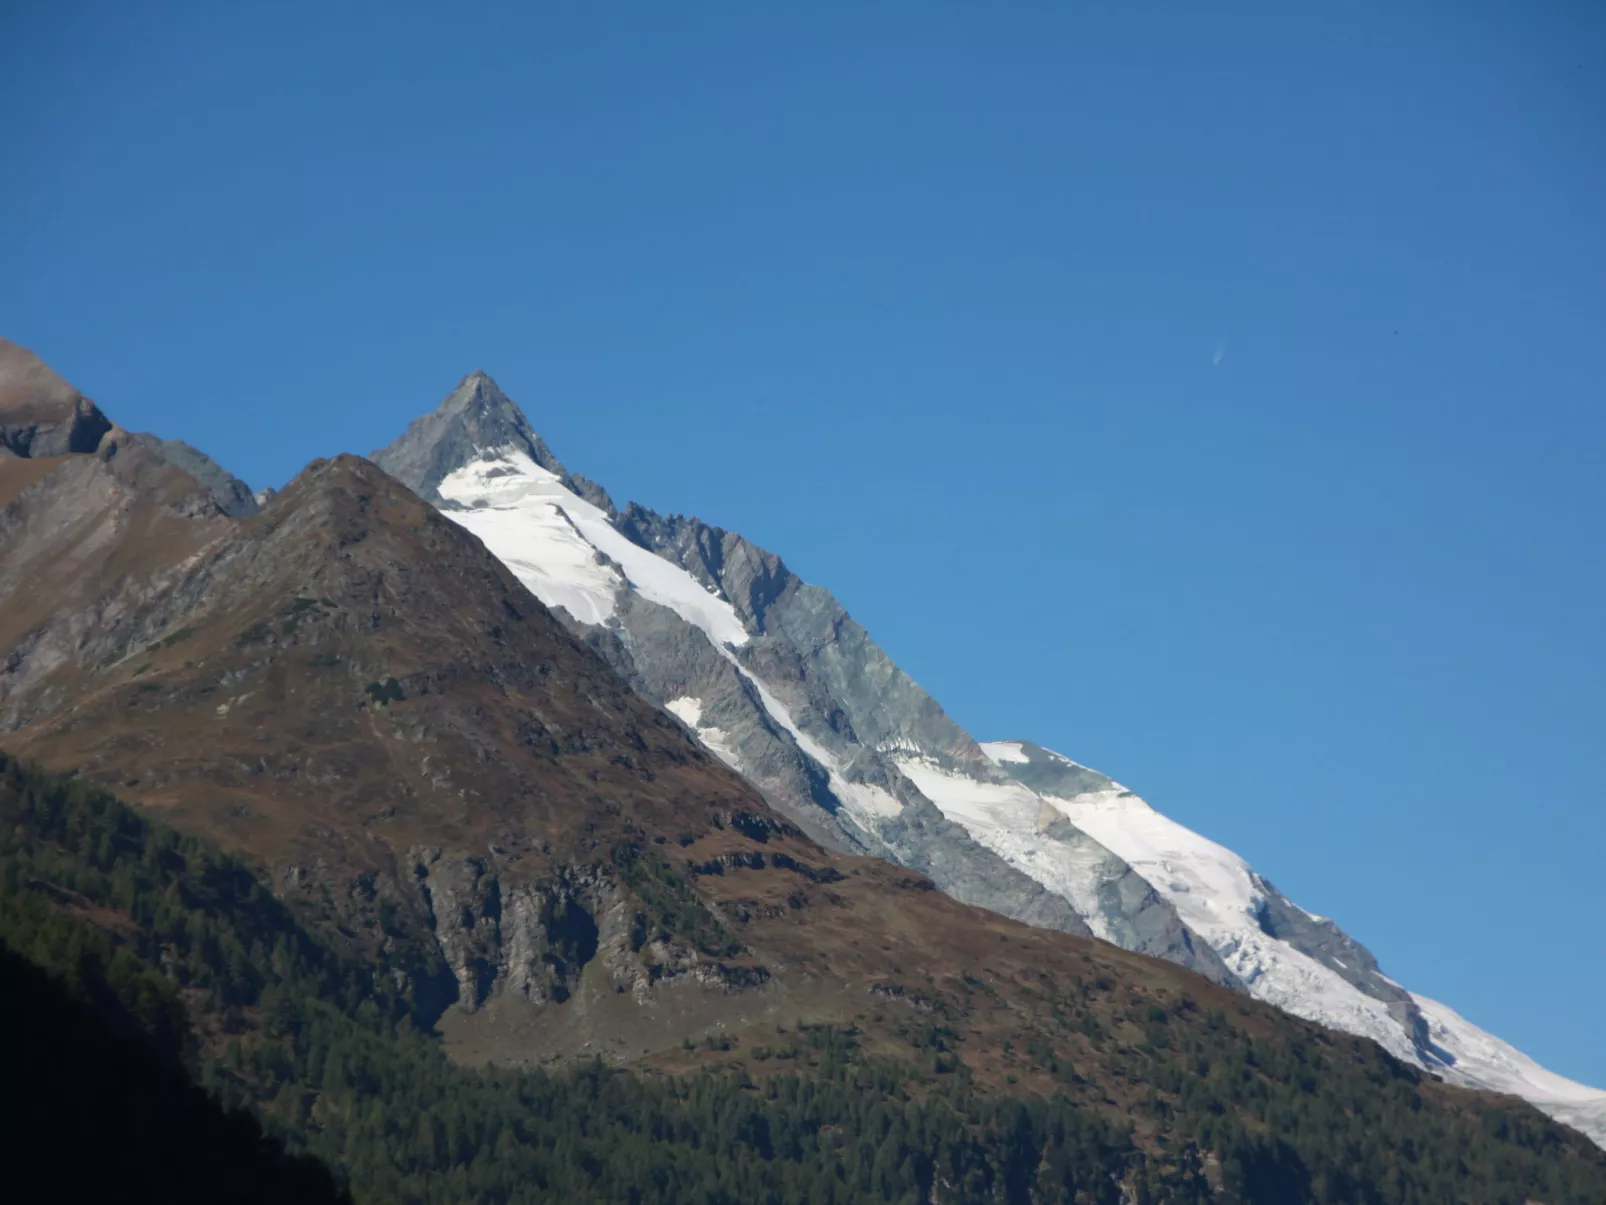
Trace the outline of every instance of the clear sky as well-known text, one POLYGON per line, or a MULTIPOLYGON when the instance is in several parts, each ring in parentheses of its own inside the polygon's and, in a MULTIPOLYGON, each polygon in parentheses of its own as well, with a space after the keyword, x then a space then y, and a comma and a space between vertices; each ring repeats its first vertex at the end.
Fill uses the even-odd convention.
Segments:
POLYGON ((474 367, 491 371, 571 467, 632 498, 741 530, 838 595, 901 664, 980 738, 1030 737, 1114 775, 1184 822, 1238 850, 1306 908, 1336 917, 1394 974, 1571 1076, 1606 1087, 1606 812, 1602 792, 1606 667, 1606 9, 1597 3, 811 3, 99 3, 11 0, 0 5, 0 104, 7 149, 0 201, 0 333, 36 349, 125 425, 190 440, 256 486, 281 484, 311 457, 380 447, 474 367))

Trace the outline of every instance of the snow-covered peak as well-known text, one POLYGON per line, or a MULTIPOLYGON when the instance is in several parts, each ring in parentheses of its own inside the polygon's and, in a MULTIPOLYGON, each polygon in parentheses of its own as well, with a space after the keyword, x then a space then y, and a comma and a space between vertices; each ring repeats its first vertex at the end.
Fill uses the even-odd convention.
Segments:
POLYGON ((425 498, 436 498, 441 480, 493 451, 505 449, 522 453, 527 459, 566 483, 570 481, 569 474, 523 413, 487 373, 478 370, 465 377, 434 410, 413 421, 403 435, 371 457, 382 468, 425 498))

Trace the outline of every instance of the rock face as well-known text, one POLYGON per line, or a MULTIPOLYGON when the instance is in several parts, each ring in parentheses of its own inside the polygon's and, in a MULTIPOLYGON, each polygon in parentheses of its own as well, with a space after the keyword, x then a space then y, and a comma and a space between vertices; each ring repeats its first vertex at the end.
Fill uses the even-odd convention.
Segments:
POLYGON ((241 518, 254 514, 260 509, 258 499, 244 482, 230 474, 204 453, 183 441, 166 439, 146 433, 137 433, 129 437, 141 443, 164 460, 187 473, 206 488, 222 513, 230 517, 241 518))
POLYGON ((0 338, 0 456, 41 461, 96 453, 109 438, 127 454, 135 446, 182 471, 208 490, 221 513, 235 518, 255 513, 259 506, 248 487, 203 453, 182 441, 163 439, 155 435, 126 432, 116 427, 96 406, 28 350, 0 338))
POLYGON ((485 449, 512 448, 528 456, 535 464, 557 476, 578 495, 611 512, 613 505, 599 486, 569 474, 520 411, 484 371, 476 371, 467 375, 437 409, 416 419, 402 436, 372 458, 388 472, 425 497, 434 496, 440 481, 452 471, 476 459, 485 449))
POLYGON ((94 452, 112 425, 99 409, 28 350, 0 338, 0 447, 16 457, 38 459, 94 452))
POLYGON ((498 990, 535 1004, 567 1001, 578 987, 581 973, 599 956, 622 979, 633 982, 645 976, 628 948, 629 912, 625 891, 595 867, 569 867, 538 883, 515 882, 504 895, 498 870, 483 857, 444 858, 439 847, 410 851, 413 871, 444 960, 457 982, 457 1000, 468 1013, 478 1009, 498 990))
MULTIPOLYGON (((812 838, 839 850, 867 853, 919 871, 952 897, 1045 928, 1085 934, 1183 965, 1305 1017, 1370 1037, 1400 1057, 1468 1083, 1476 1082, 1480 1036, 1458 1054, 1430 1037, 1431 1022, 1417 998, 1380 972, 1374 956, 1331 921, 1302 911, 1234 855, 1162 816, 1114 781, 1030 742, 979 744, 887 656, 827 591, 799 580, 779 558, 733 533, 688 517, 661 515, 636 502, 617 510, 604 490, 566 470, 509 398, 478 372, 373 459, 474 534, 645 698, 666 708, 812 838)), ((1546 1100, 1530 1080, 1506 1078, 1512 1090, 1546 1100)))

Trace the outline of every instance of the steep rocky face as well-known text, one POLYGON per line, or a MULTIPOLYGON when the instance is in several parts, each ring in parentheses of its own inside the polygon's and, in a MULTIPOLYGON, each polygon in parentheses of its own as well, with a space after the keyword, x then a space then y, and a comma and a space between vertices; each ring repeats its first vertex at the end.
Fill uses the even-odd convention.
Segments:
POLYGON ((225 536, 229 525, 200 484, 140 446, 122 440, 109 431, 94 454, 70 454, 50 460, 0 462, 0 499, 8 499, 0 513, 0 600, 0 726, 17 726, 72 699, 90 674, 115 663, 126 651, 120 642, 106 638, 137 609, 150 608, 160 626, 164 595, 185 563, 225 536))
POLYGON ((126 454, 136 446, 177 469, 206 488, 221 513, 237 518, 254 512, 259 508, 249 488, 202 452, 184 442, 141 433, 130 433, 115 426, 100 409, 27 349, 0 338, 0 461, 27 459, 36 463, 8 471, 9 487, 0 496, 0 505, 55 467, 60 458, 95 454, 109 438, 126 454))
POLYGON ((86 674, 120 655, 104 638, 137 607, 163 608, 163 596, 181 565, 227 534, 231 526, 214 490, 199 482, 156 438, 129 434, 25 349, 0 339, 0 426, 13 454, 0 458, 0 648, 0 725, 18 725, 74 696, 86 674))

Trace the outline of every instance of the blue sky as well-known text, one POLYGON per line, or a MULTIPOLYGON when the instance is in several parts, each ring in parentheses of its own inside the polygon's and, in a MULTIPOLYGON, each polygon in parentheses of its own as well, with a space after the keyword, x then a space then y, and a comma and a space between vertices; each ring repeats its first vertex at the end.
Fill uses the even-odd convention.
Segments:
POLYGON ((34 348, 126 425, 189 439, 256 485, 281 484, 311 457, 380 446, 476 366, 495 374, 567 463, 627 497, 741 530, 832 591, 978 737, 1030 737, 1117 776, 1179 819, 1238 850, 1308 909, 1335 916, 1399 977, 1570 1075, 1606 1087, 1602 785, 1606 480, 1606 13, 1594 3, 1225 4, 100 4, 14 0, 0 16, 0 110, 8 114, 8 186, 0 192, 0 333, 34 348))

